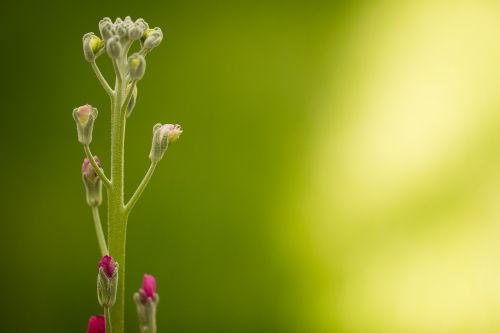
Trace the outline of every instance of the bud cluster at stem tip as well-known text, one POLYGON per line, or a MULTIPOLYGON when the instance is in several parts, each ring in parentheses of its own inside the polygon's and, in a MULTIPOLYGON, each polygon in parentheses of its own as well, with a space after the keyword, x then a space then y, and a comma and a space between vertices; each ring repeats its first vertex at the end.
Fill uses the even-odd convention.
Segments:
POLYGON ((157 162, 161 160, 170 143, 177 141, 180 136, 182 132, 181 126, 177 124, 164 124, 164 125, 157 123, 153 128, 153 135, 151 151, 149 156, 152 162, 157 162))

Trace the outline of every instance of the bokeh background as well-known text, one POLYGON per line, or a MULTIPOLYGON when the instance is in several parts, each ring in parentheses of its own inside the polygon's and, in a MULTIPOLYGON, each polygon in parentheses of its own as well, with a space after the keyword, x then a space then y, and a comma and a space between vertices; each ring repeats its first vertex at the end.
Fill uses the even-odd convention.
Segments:
MULTIPOLYGON (((436 333, 499 332, 500 324, 500 3, 495 1, 277 1, 68 1, 32 2, 21 0, 3 4, 0 56, 1 76, 0 166, 1 196, 0 252, 1 332, 84 332, 90 315, 100 312, 95 295, 96 265, 99 255, 90 211, 85 203, 80 167, 83 156, 70 112, 77 106, 88 102, 100 109, 91 149, 109 166, 109 104, 81 51, 81 35, 96 30, 101 17, 142 17, 165 31, 164 43, 148 56, 147 74, 139 86, 139 100, 127 127, 126 189, 129 196, 147 169, 152 126, 157 122, 181 123, 185 131, 180 141, 171 147, 129 220, 128 234, 127 293, 132 296, 145 272, 156 275, 160 297, 159 332, 436 333)), ((127 332, 138 331, 132 299, 127 304, 127 332)), ((98 63, 107 76, 112 72, 106 55, 98 63)))

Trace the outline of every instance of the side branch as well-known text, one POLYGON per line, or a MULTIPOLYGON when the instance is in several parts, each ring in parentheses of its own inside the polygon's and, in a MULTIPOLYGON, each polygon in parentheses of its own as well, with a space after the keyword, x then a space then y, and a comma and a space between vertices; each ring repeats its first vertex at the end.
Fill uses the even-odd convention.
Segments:
POLYGON ((92 154, 88 145, 83 145, 85 153, 91 164, 94 169, 102 181, 106 188, 110 188, 111 184, 110 180, 105 176, 104 172, 97 164, 92 154))
POLYGON ((92 207, 92 211, 98 242, 102 257, 109 254, 107 247, 106 242, 103 231, 98 207, 94 206, 96 207, 92 207))
POLYGON ((148 183, 154 172, 157 162, 152 162, 146 174, 133 195, 132 196, 129 201, 125 206, 125 212, 128 214, 134 206, 145 189, 148 183))
POLYGON ((91 61, 93 62, 90 62, 93 69, 99 81, 106 92, 110 97, 113 96, 114 92, 102 74, 95 61, 91 61))

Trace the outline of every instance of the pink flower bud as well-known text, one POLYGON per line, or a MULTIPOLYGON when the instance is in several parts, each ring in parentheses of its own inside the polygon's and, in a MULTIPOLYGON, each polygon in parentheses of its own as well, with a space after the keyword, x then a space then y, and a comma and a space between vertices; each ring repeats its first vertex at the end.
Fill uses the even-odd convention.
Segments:
POLYGON ((88 323, 87 333, 105 333, 105 320, 104 316, 100 315, 96 315, 98 316, 91 316, 88 323))
MULTIPOLYGON (((88 158, 85 158, 82 165, 82 174, 89 180, 93 182, 97 181, 98 176, 96 172, 92 166, 88 158)), ((100 162, 97 156, 93 156, 96 162, 99 167, 101 166, 100 162)))
POLYGON ((93 108, 91 105, 87 104, 77 108, 75 112, 77 120, 79 121, 81 125, 85 126, 88 122, 93 113, 93 108))
POLYGON ((147 274, 144 274, 142 285, 139 291, 141 301, 144 305, 149 297, 151 299, 153 300, 155 299, 156 289, 156 282, 155 278, 151 275, 147 274))
POLYGON ((103 256, 99 263, 99 264, 98 268, 102 268, 105 274, 108 278, 112 278, 115 272, 116 267, 116 263, 113 259, 113 258, 107 255, 106 255, 104 256, 103 256))

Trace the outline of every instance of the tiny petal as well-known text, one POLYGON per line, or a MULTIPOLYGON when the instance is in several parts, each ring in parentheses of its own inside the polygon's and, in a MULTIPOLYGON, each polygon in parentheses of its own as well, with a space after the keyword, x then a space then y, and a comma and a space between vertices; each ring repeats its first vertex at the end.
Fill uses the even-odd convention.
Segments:
POLYGON ((90 316, 88 324, 87 333, 105 333, 105 320, 104 316, 100 315, 96 315, 98 316, 90 316))
POLYGON ((145 274, 143 278, 142 286, 141 288, 145 297, 148 298, 154 298, 154 296, 156 292, 156 281, 153 275, 145 274))
POLYGON ((103 268, 103 269, 105 273, 108 278, 112 278, 115 272, 116 266, 116 264, 112 257, 106 255, 104 256, 103 256, 99 263, 99 268, 103 268))

